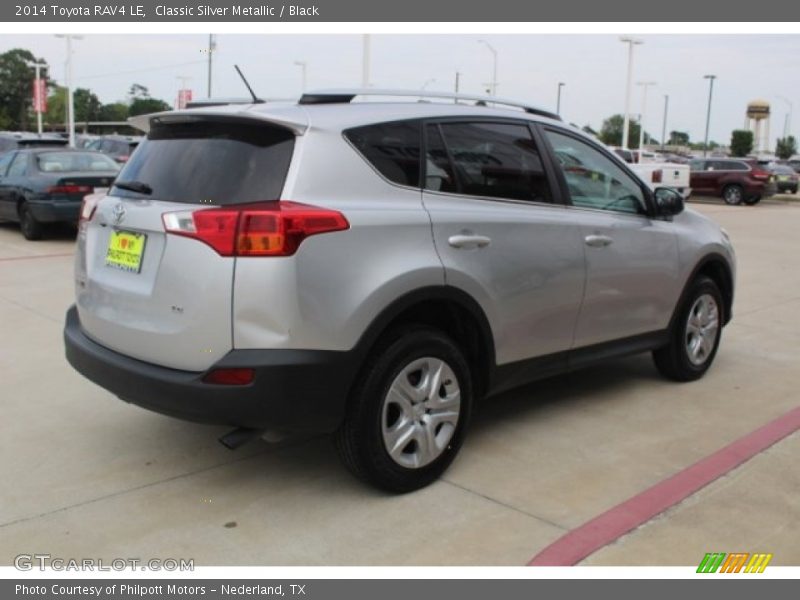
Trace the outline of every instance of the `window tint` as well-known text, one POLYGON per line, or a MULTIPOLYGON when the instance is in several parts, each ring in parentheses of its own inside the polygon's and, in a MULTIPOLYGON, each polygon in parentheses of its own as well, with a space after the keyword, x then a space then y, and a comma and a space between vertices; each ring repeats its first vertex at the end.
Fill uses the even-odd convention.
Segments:
POLYGON ((403 121, 365 126, 344 131, 345 136, 371 165, 377 169, 384 177, 397 184, 418 187, 420 183, 420 140, 421 134, 419 121, 403 121))
POLYGON ((426 149, 425 172, 425 188, 429 190, 448 192, 457 192, 457 186, 452 166, 439 130, 438 125, 430 124, 426 126, 426 149))
POLYGON ((611 159, 595 148, 584 142, 573 137, 547 130, 546 134, 563 171, 569 190, 573 205, 582 207, 628 213, 646 213, 644 194, 640 183, 625 172, 611 159))
MULTIPOLYGON (((137 181, 148 185, 153 190, 150 198, 178 202, 226 205, 279 199, 294 149, 294 135, 287 129, 271 125, 220 119, 212 121, 198 120, 154 124, 149 133, 118 176, 118 181, 137 181)), ((115 195, 126 197, 142 197, 135 192, 114 188, 115 195)))
POLYGON ((9 177, 14 176, 20 176, 24 175, 27 169, 28 159, 28 155, 23 153, 17 153, 9 169, 8 174, 9 177))
POLYGON ((541 158, 527 126, 523 124, 477 123, 443 123, 441 127, 447 147, 452 158, 460 192, 467 195, 547 202, 552 200, 541 158))
POLYGON ((8 153, 0 156, 0 177, 5 176, 7 170, 12 160, 14 155, 12 153, 8 153))

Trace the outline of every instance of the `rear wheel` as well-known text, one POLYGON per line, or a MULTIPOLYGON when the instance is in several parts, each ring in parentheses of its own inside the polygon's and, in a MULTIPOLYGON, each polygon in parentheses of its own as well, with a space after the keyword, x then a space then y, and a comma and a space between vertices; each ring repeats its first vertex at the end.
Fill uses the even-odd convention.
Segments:
POLYGON ((43 235, 43 226, 40 222, 36 220, 26 202, 23 202, 19 209, 20 228, 23 235, 27 240, 40 240, 43 235))
POLYGON ((432 483, 446 470, 460 448, 471 411, 472 387, 468 367, 462 353, 452 340, 438 330, 420 326, 415 326, 388 334, 378 345, 372 359, 363 370, 352 395, 346 419, 336 436, 337 445, 344 464, 359 478, 379 488, 396 493, 409 492, 432 483))
POLYGON ((751 206, 758 204, 761 200, 761 196, 755 196, 747 199, 744 202, 746 205, 751 206))
POLYGON ((678 312, 670 334, 670 341, 666 346, 653 352, 654 363, 663 376, 678 381, 690 381, 698 379, 703 376, 713 362, 719 344, 724 313, 724 307, 719 289, 713 280, 706 277, 700 277, 695 280, 678 312))
POLYGON ((723 189, 722 196, 726 204, 733 205, 737 205, 741 203, 744 197, 743 190, 741 186, 733 184, 728 185, 723 189))

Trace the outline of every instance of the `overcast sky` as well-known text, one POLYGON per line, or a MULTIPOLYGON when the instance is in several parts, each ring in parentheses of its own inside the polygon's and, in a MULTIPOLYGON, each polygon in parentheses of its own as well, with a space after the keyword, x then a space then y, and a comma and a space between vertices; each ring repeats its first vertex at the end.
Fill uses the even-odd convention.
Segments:
MULTIPOLYGON (((660 139, 665 94, 669 95, 668 130, 688 131, 693 141, 703 141, 708 87, 704 74, 715 74, 710 138, 723 143, 729 142, 731 129, 742 128, 747 102, 760 97, 769 101, 773 108, 772 139, 782 134, 789 101, 799 110, 790 130, 800 131, 800 35, 701 35, 643 35, 644 44, 635 48, 634 81, 657 81, 649 90, 645 124, 648 131, 660 139)), ((498 52, 498 96, 521 100, 555 110, 558 81, 566 84, 562 92, 562 114, 567 121, 599 128, 606 116, 624 111, 627 47, 616 35, 497 35, 483 36, 498 52)), ((360 86, 362 73, 362 35, 218 35, 213 70, 213 96, 241 96, 247 94, 232 66, 238 64, 261 97, 294 97, 301 92, 301 70, 293 61, 307 62, 308 89, 360 86)), ((148 87, 152 95, 174 103, 180 76, 188 77, 196 98, 207 95, 207 35, 89 35, 74 44, 74 85, 92 89, 104 103, 123 99, 132 82, 148 87)), ((371 86, 406 88, 453 91, 456 70, 460 72, 463 93, 484 93, 492 74, 492 55, 479 36, 465 35, 371 35, 371 86)), ((27 48, 53 66, 51 75, 61 84, 64 77, 64 40, 50 35, 0 36, 0 53, 15 47, 27 48)), ((642 88, 633 87, 631 113, 641 113, 642 88)))

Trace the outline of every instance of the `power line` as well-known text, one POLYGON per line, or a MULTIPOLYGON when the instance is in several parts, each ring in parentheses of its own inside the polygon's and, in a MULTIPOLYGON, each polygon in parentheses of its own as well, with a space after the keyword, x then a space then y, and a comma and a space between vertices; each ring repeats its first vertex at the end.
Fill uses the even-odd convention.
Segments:
POLYGON ((94 79, 126 75, 140 73, 172 69, 174 68, 199 64, 203 64, 207 61, 203 60, 199 60, 182 63, 179 63, 157 67, 142 69, 123 71, 119 71, 105 74, 76 77, 75 79, 79 80, 94 79))

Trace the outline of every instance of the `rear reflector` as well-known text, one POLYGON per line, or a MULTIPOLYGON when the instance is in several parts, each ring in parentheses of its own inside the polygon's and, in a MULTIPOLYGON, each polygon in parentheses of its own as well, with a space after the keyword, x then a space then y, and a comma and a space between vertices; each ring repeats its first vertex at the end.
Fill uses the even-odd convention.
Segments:
POLYGON ((309 236, 349 229, 349 224, 344 216, 336 211, 289 201, 282 200, 247 205, 165 213, 162 217, 165 229, 169 233, 192 238, 204 242, 222 256, 289 256, 294 254, 303 240, 309 236))
POLYGON ((663 179, 663 172, 661 169, 657 169, 652 172, 652 182, 655 183, 661 183, 663 179))
POLYGON ((223 385, 247 385, 253 382, 255 373, 253 368, 223 368, 221 369, 215 369, 207 373, 203 378, 204 383, 223 385))

